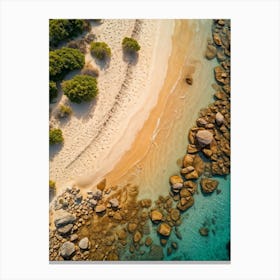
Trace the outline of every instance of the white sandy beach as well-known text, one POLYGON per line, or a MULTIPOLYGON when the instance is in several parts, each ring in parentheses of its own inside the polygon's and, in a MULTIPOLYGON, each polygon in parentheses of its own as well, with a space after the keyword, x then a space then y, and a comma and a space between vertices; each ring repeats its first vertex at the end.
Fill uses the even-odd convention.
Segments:
MULTIPOLYGON (((97 64, 88 52, 85 63, 90 62, 99 69, 98 85, 99 89, 99 94, 96 100, 90 104, 71 105, 73 112, 70 120, 61 123, 52 116, 51 121, 54 125, 58 124, 62 130, 65 140, 62 148, 57 152, 50 149, 50 179, 55 180, 58 190, 76 182, 82 185, 97 183, 107 172, 111 171, 124 154, 131 146, 138 132, 143 126, 151 110, 157 103, 158 97, 166 76, 168 61, 172 48, 172 35, 175 25, 173 20, 144 20, 140 22, 140 33, 136 37, 141 47, 137 61, 128 67, 128 62, 124 60, 121 44, 122 39, 126 36, 130 37, 135 25, 135 20, 105 20, 102 24, 93 27, 92 32, 97 35, 97 41, 104 41, 111 47, 112 55, 109 65, 104 67, 97 64)), ((61 102, 65 102, 67 97, 62 97, 61 102)))

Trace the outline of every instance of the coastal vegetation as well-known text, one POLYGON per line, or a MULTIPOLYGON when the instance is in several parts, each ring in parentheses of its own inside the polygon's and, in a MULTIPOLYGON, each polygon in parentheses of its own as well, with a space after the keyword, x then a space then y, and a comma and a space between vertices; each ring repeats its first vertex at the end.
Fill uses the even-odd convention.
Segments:
POLYGON ((57 97, 58 93, 57 87, 55 82, 54 81, 50 81, 49 84, 49 98, 51 103, 53 99, 57 97))
POLYGON ((76 103, 87 102, 92 100, 98 93, 97 81, 96 78, 92 77, 88 75, 76 75, 73 79, 65 81, 62 84, 62 89, 64 93, 72 102, 76 103))
POLYGON ((72 114, 72 110, 70 106, 65 105, 61 105, 59 109, 59 117, 62 118, 68 117, 68 116, 72 114))
POLYGON ((90 25, 88 21, 84 20, 62 19, 50 19, 49 24, 49 43, 51 47, 55 47, 60 43, 64 41, 72 38, 82 33, 83 31, 88 29, 90 25))
POLYGON ((80 69, 84 66, 85 62, 85 58, 83 54, 78 50, 76 49, 63 47, 63 48, 53 51, 52 50, 49 54, 49 72, 50 80, 55 81, 61 81, 65 75, 69 73, 71 71, 76 69, 80 69))
POLYGON ((57 128, 52 128, 51 130, 50 128, 49 135, 49 141, 50 145, 58 144, 63 143, 64 140, 61 129, 57 128))
POLYGON ((140 49, 141 48, 139 44, 135 39, 127 37, 125 37, 122 42, 122 46, 125 51, 132 52, 138 52, 140 49))
POLYGON ((109 46, 104 42, 92 42, 90 46, 90 49, 93 56, 101 60, 105 59, 106 57, 110 57, 111 55, 111 50, 109 46))

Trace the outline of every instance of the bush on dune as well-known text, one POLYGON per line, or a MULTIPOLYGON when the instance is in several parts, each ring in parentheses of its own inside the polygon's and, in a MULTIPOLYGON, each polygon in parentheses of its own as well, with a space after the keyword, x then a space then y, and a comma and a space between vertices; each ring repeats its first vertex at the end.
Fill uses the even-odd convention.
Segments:
POLYGON ((90 46, 90 49, 93 56, 101 60, 105 59, 106 57, 110 57, 111 55, 111 50, 108 45, 104 42, 92 42, 90 46))
POLYGON ((140 49, 141 48, 139 44, 135 39, 131 38, 125 37, 122 42, 122 46, 125 51, 132 52, 138 52, 140 49))
POLYGON ((50 128, 49 135, 49 142, 51 145, 58 144, 62 143, 64 140, 61 129, 55 128, 51 129, 50 128))
POLYGON ((72 110, 71 107, 70 107, 66 105, 61 105, 59 109, 59 117, 62 118, 68 117, 68 116, 72 114, 72 110))
POLYGON ((64 19, 50 19, 49 22, 49 40, 50 46, 56 47, 60 42, 70 39, 80 34, 85 30, 88 30, 90 25, 88 21, 84 20, 64 19))
POLYGON ((79 50, 71 48, 67 48, 66 47, 53 51, 49 52, 49 70, 50 80, 57 81, 59 81, 63 79, 63 77, 71 71, 76 69, 80 69, 84 66, 85 62, 85 57, 79 50))
POLYGON ((72 102, 76 103, 87 102, 92 100, 98 93, 97 82, 96 78, 86 75, 76 75, 73 79, 65 81, 62 84, 62 89, 64 93, 72 102))
POLYGON ((57 87, 55 82, 51 81, 49 83, 49 98, 51 103, 53 99, 57 97, 58 93, 57 95, 58 92, 57 87))

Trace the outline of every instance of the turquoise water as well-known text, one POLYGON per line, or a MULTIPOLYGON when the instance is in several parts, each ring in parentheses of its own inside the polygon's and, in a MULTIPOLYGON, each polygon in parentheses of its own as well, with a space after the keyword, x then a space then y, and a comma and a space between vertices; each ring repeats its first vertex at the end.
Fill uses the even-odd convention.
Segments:
MULTIPOLYGON (((164 251, 164 260, 169 261, 175 260, 182 261, 226 261, 230 260, 227 245, 230 240, 230 175, 223 177, 212 177, 220 182, 217 189, 222 190, 218 195, 216 191, 207 196, 201 193, 200 186, 198 187, 199 193, 194 195, 195 201, 194 205, 192 207, 182 214, 182 223, 178 228, 182 236, 182 239, 178 239, 173 229, 166 246, 162 247, 164 251), (167 256, 167 248, 170 247, 172 242, 176 242, 178 246, 178 249, 172 251, 171 255, 167 256), (210 230, 208 236, 201 236, 198 230, 202 227, 206 227, 210 230)), ((142 246, 141 249, 147 253, 143 256, 135 255, 131 255, 127 250, 122 257, 123 260, 147 260, 145 255, 149 253, 149 248, 142 246)), ((153 225, 149 219, 150 232, 149 236, 153 239, 153 244, 160 245, 159 238, 156 225, 153 225)))
POLYGON ((226 177, 212 177, 220 182, 218 187, 221 191, 220 195, 214 192, 210 195, 206 196, 199 192, 199 194, 195 196, 195 204, 183 214, 183 223, 179 228, 183 238, 179 241, 173 232, 170 238, 171 241, 176 241, 178 244, 178 250, 173 254, 164 259, 169 260, 175 259, 182 260, 204 261, 206 260, 229 260, 228 252, 226 244, 230 239, 230 174, 226 177), (203 226, 203 223, 209 230, 209 235, 206 237, 199 235, 199 228, 203 226))
MULTIPOLYGON (((179 226, 179 230, 182 236, 182 240, 179 240, 176 236, 173 229, 167 245, 164 249, 165 253, 165 260, 213 261, 229 260, 228 250, 226 245, 230 239, 230 174, 225 177, 212 177, 219 181, 218 189, 222 191, 218 194, 215 192, 207 196, 201 193, 200 188, 198 186, 199 194, 194 195, 195 201, 193 206, 184 213, 182 214, 183 220, 182 224, 179 226), (169 256, 167 256, 167 249, 174 240, 178 245, 178 249, 169 256), (207 227, 209 230, 209 235, 205 237, 199 234, 199 228, 203 226, 207 227)), ((152 230, 155 236, 156 234, 154 226, 152 230)))

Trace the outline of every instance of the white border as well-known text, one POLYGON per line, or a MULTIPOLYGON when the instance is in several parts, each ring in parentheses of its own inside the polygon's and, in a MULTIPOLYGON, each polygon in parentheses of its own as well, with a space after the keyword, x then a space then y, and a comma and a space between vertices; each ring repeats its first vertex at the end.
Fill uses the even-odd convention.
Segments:
POLYGON ((1 158, 1 216, 0 273, 1 279, 131 279, 253 279, 279 279, 279 133, 279 1, 126 1, 9 1, 1 1, 1 158), (48 124, 48 18, 232 18, 232 204, 232 264, 192 264, 108 265, 49 265, 48 260, 48 124))

